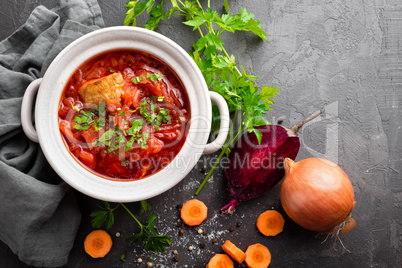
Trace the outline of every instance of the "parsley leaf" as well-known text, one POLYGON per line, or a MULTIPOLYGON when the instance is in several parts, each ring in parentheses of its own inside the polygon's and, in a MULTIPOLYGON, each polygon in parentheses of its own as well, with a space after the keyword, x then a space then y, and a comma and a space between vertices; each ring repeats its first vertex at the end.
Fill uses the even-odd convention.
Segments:
POLYGON ((135 84, 137 84, 141 82, 141 81, 146 79, 143 75, 139 75, 141 76, 134 77, 130 80, 135 84))
POLYGON ((92 219, 91 223, 93 227, 98 229, 102 227, 104 224, 107 229, 108 229, 113 225, 114 221, 114 217, 113 212, 119 205, 113 208, 111 208, 108 202, 104 201, 98 201, 98 207, 102 208, 100 209, 102 210, 96 210, 91 213, 90 216, 92 219))
POLYGON ((121 257, 120 258, 121 261, 124 262, 126 261, 125 257, 126 253, 123 253, 121 257))
POLYGON ((151 207, 146 200, 142 200, 141 203, 141 208, 140 213, 143 213, 151 210, 151 207))
POLYGON ((142 128, 143 123, 143 119, 137 119, 132 122, 132 126, 129 129, 129 130, 128 134, 132 136, 137 134, 142 128))
POLYGON ((103 133, 97 140, 93 141, 92 145, 95 146, 103 147, 112 145, 111 144, 111 139, 113 139, 114 138, 116 134, 114 130, 113 129, 109 129, 109 130, 103 133))
POLYGON ((79 108, 76 106, 72 105, 73 110, 75 110, 79 112, 80 112, 80 108, 79 108))
MULTIPOLYGON (((89 215, 92 219, 91 223, 93 227, 98 229, 104 226, 109 229, 114 223, 114 216, 113 212, 120 206, 124 208, 140 227, 140 233, 132 235, 127 238, 126 241, 131 242, 139 241, 146 242, 144 249, 151 252, 156 251, 165 251, 167 247, 171 245, 172 241, 169 236, 165 235, 156 235, 157 231, 155 227, 156 214, 153 211, 150 215, 147 224, 143 225, 128 208, 127 206, 122 203, 118 203, 114 208, 111 208, 109 203, 105 201, 98 201, 98 206, 101 210, 95 210, 89 215)), ((145 201, 141 201, 141 213, 146 212, 151 210, 151 206, 145 201)), ((125 260, 125 254, 124 252, 120 259, 124 262, 125 260)))
POLYGON ((103 127, 106 125, 106 120, 103 118, 98 118, 94 120, 94 127, 96 132, 97 132, 103 127))
POLYGON ((80 111, 83 112, 73 118, 73 121, 77 123, 74 125, 74 129, 76 129, 80 131, 82 130, 86 130, 90 128, 90 124, 92 123, 93 115, 91 112, 87 111, 80 111))
MULTIPOLYGON (((140 228, 140 232, 136 234, 130 236, 125 240, 129 242, 141 241, 146 242, 144 249, 147 251, 165 251, 167 246, 169 246, 172 242, 169 236, 165 235, 156 235, 157 231, 154 226, 156 217, 156 213, 151 213, 148 220, 147 225, 141 224, 131 212, 124 204, 120 203, 122 207, 126 209, 126 210, 135 220, 139 224, 140 228)), ((146 209, 150 209, 149 204, 146 209)))

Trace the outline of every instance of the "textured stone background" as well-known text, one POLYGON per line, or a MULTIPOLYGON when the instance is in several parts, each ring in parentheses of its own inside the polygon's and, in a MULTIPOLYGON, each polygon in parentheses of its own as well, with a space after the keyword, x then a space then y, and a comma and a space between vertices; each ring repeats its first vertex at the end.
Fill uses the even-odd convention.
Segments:
MULTIPOLYGON (((256 217, 264 210, 274 208, 283 213, 279 200, 279 185, 270 190, 266 195, 240 205, 233 216, 220 215, 217 211, 228 199, 225 189, 225 177, 219 169, 198 198, 206 202, 210 210, 209 218, 201 227, 210 232, 208 236, 198 236, 195 228, 186 228, 186 235, 179 237, 176 225, 177 215, 176 206, 191 198, 213 156, 203 157, 198 165, 182 183, 166 193, 149 201, 159 216, 158 226, 160 232, 169 234, 175 240, 170 248, 179 250, 180 262, 173 263, 171 251, 156 256, 144 253, 139 245, 130 245, 124 242, 124 238, 138 229, 125 213, 119 214, 111 233, 118 231, 122 233, 122 238, 114 238, 114 248, 108 256, 101 260, 92 260, 83 252, 82 243, 85 236, 91 229, 88 214, 95 206, 95 200, 78 194, 83 214, 83 221, 76 239, 76 244, 71 254, 68 267, 87 267, 91 265, 102 267, 145 267, 134 262, 139 257, 156 259, 154 267, 204 267, 211 256, 218 252, 224 240, 229 239, 244 249, 250 244, 258 242, 267 245, 272 254, 272 267, 401 267, 402 263, 402 118, 402 4, 400 0, 279 0, 273 1, 252 0, 248 1, 229 1, 232 13, 239 11, 241 6, 254 13, 268 35, 268 44, 247 33, 228 34, 224 36, 225 46, 248 71, 260 77, 259 85, 272 85, 280 89, 271 113, 266 118, 275 123, 279 117, 284 119, 284 125, 293 125, 318 109, 325 110, 324 115, 313 123, 306 126, 300 134, 302 141, 302 148, 298 156, 298 160, 312 156, 321 156, 337 162, 349 176, 355 189, 356 206, 352 214, 358 223, 353 231, 341 239, 351 253, 346 252, 337 240, 329 240, 321 245, 325 237, 302 229, 287 218, 284 232, 274 238, 262 237, 255 228, 256 217), (231 233, 227 230, 239 221, 244 224, 231 233), (209 240, 216 236, 220 242, 213 246, 209 240), (119 260, 122 252, 126 252, 126 263, 119 260), (207 246, 202 251, 197 245, 204 241, 207 246), (192 252, 186 250, 191 244, 197 249, 192 252)), ((40 4, 50 7, 54 4, 49 0, 3 1, 0 16, 0 40, 5 38, 24 22, 33 8, 40 4)), ((173 19, 161 24, 157 31, 169 37, 190 52, 192 42, 198 37, 196 32, 181 24, 180 19, 173 19)), ((125 11, 125 1, 112 1, 100 0, 106 26, 122 25, 125 11)), ((24 267, 5 245, 0 244, 0 267, 24 267)), ((221 1, 214 1, 217 9, 222 10, 221 1)), ((139 204, 129 204, 135 211, 139 204)))

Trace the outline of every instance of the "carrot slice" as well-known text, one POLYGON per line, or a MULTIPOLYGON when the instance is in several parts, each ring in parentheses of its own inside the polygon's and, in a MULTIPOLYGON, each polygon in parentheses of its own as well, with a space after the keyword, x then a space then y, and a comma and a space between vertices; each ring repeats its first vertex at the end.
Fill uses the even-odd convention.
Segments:
POLYGON ((274 210, 269 210, 264 212, 258 217, 256 225, 259 231, 266 236, 275 236, 283 231, 284 224, 285 222, 283 216, 278 212, 274 210))
POLYGON ((181 210, 181 217, 184 223, 190 226, 196 226, 202 223, 207 217, 207 207, 203 202, 196 199, 192 199, 192 200, 187 201, 183 206, 181 210))
POLYGON ((90 233, 87 236, 84 242, 84 244, 85 252, 91 256, 93 258, 101 258, 105 256, 110 250, 112 246, 112 241, 111 237, 106 231, 102 230, 95 230, 90 233))
POLYGON ((341 231, 343 235, 345 235, 351 231, 355 226, 356 225, 356 221, 352 218, 349 218, 346 222, 345 226, 343 227, 341 231))
POLYGON ((207 268, 234 268, 234 264, 232 260, 225 254, 216 254, 216 255, 212 257, 206 267, 207 268))
POLYGON ((231 242, 228 240, 223 244, 222 248, 230 257, 236 261, 236 262, 241 263, 245 260, 246 256, 246 255, 242 250, 237 247, 231 242))
POLYGON ((258 244, 251 245, 247 248, 246 253, 246 258, 245 260, 247 267, 252 268, 267 268, 269 265, 271 261, 271 254, 268 249, 268 248, 262 245, 257 243, 258 244))

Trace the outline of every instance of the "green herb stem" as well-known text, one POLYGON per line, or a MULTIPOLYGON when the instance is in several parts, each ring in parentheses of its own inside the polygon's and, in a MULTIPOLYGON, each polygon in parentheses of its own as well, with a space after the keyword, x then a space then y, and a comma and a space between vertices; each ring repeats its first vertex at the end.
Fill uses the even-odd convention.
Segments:
POLYGON ((209 179, 215 169, 219 163, 221 158, 222 158, 228 148, 236 141, 239 136, 244 130, 244 128, 240 127, 235 137, 229 142, 225 144, 222 148, 221 152, 208 173, 198 188, 195 193, 195 195, 198 195, 209 179))
POLYGON ((141 228, 142 230, 143 226, 139 221, 134 215, 123 203, 119 203, 130 215, 137 223, 141 228))

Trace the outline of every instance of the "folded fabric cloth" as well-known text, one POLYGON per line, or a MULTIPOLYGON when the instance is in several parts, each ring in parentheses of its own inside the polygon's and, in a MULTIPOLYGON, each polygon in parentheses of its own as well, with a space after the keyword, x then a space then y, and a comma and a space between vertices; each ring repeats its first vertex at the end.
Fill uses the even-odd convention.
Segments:
POLYGON ((54 9, 50 10, 42 6, 37 7, 32 13, 25 24, 8 38, 0 42, 0 204, 0 237, 23 262, 32 265, 44 267, 54 267, 61 266, 67 263, 69 253, 72 248, 76 232, 80 223, 81 215, 73 193, 70 189, 49 166, 38 144, 31 142, 24 134, 21 127, 20 114, 22 97, 29 83, 35 79, 43 76, 47 68, 57 54, 70 43, 82 35, 104 26, 99 5, 96 0, 60 0, 54 9))

